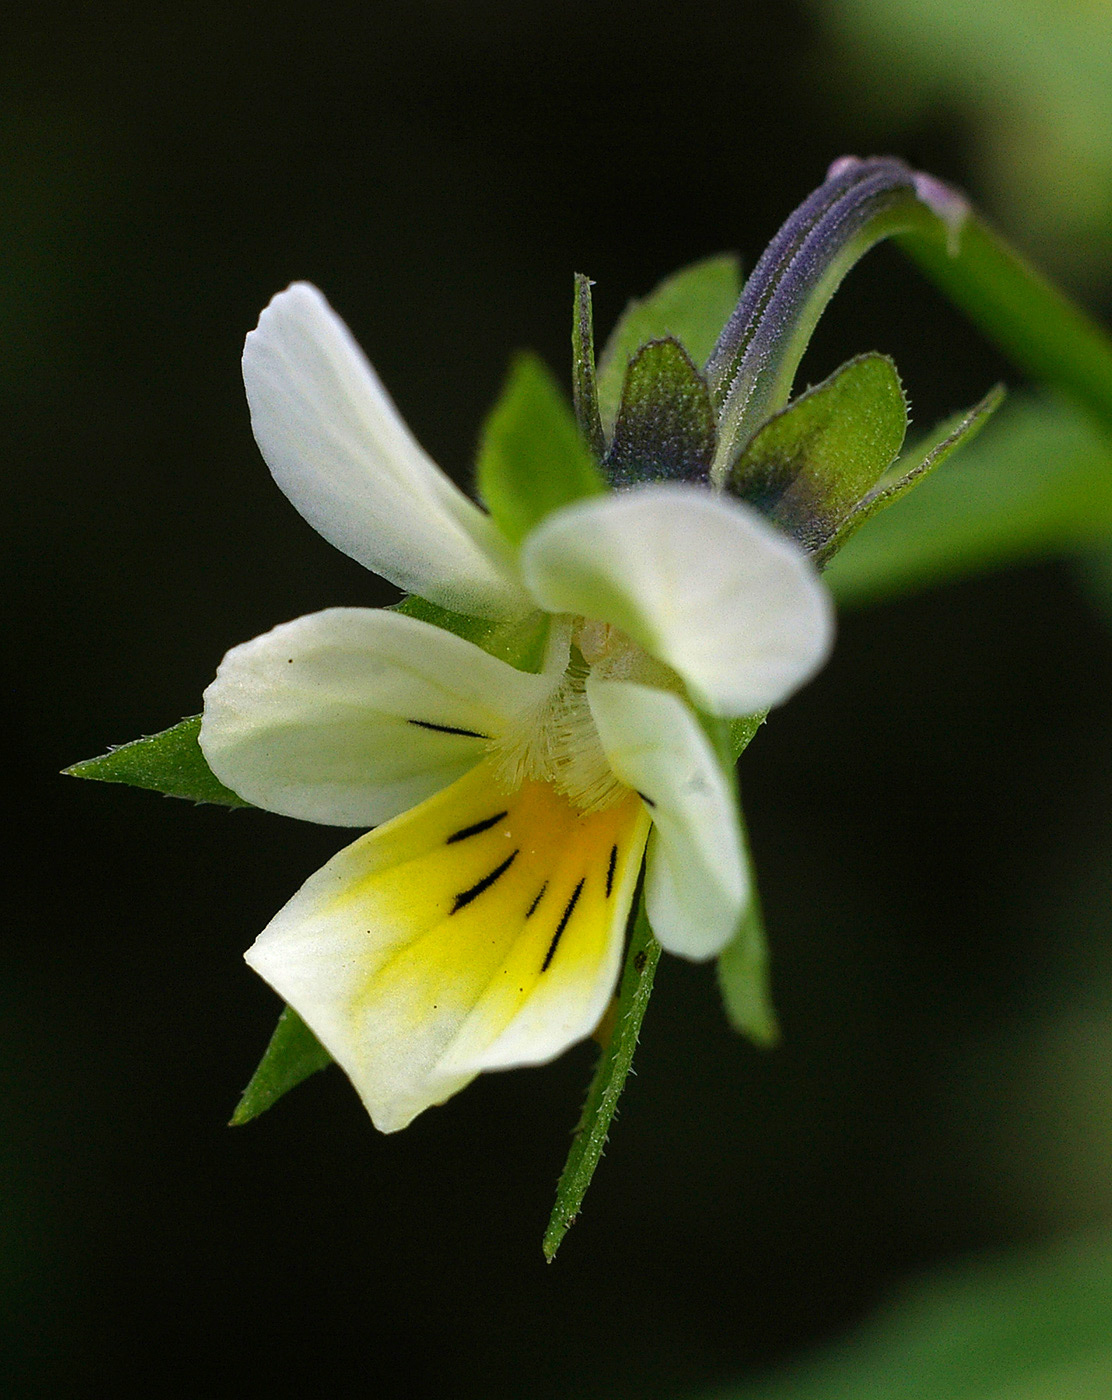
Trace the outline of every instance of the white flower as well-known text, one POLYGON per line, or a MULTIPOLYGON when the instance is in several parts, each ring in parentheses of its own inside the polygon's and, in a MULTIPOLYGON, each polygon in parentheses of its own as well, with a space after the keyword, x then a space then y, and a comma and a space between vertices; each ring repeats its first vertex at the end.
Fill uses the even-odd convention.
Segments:
POLYGON ((248 801, 273 811, 334 825, 373 827, 310 879, 263 931, 246 960, 294 1007, 351 1078, 379 1129, 392 1132, 484 1070, 547 1061, 594 1030, 614 990, 627 920, 647 845, 645 898, 652 928, 666 950, 703 960, 731 940, 749 898, 734 790, 693 707, 716 716, 744 716, 782 701, 826 659, 832 629, 829 599, 802 551, 749 508, 696 485, 652 485, 580 501, 549 514, 515 550, 487 516, 447 479, 415 443, 347 329, 313 287, 298 283, 274 298, 245 344, 244 375, 256 438, 276 481, 304 517, 334 545, 402 588, 458 613, 548 629, 540 672, 519 670, 451 632, 399 612, 338 608, 300 618, 229 652, 206 694, 201 746, 216 776, 248 801))

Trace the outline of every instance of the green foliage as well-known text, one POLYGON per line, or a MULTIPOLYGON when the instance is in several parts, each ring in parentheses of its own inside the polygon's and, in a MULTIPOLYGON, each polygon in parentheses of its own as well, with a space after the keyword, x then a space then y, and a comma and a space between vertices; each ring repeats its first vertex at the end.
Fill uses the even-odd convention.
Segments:
POLYGON ((822 383, 806 391, 768 421, 753 436, 732 465, 725 483, 731 492, 753 504, 810 550, 820 549, 893 463, 903 443, 907 424, 907 406, 895 365, 888 357, 871 352, 847 362, 822 383))
POLYGON ((494 656, 521 670, 537 673, 542 667, 549 626, 549 617, 539 611, 506 620, 490 620, 454 612, 414 595, 410 595, 394 606, 394 610, 437 626, 473 643, 494 656))
POLYGON ((761 1383, 718 1391, 714 1400, 1105 1400, 1112 1392, 1112 1240, 1096 1236, 1054 1243, 1038 1252, 973 1263, 943 1272, 913 1288, 851 1338, 813 1360, 761 1383))
POLYGON ((99 757, 77 763, 64 770, 66 775, 94 780, 127 784, 202 803, 213 803, 233 807, 252 806, 221 783, 211 771, 198 744, 202 716, 191 716, 165 731, 124 744, 99 757))
POLYGON ((630 301, 611 334, 598 362, 598 403, 604 430, 612 432, 618 413, 627 367, 637 350, 650 341, 670 337, 680 341, 695 366, 703 367, 736 303, 741 291, 740 263, 734 254, 709 257, 669 276, 643 299, 630 301))
POLYGON ((264 1055, 242 1095, 230 1121, 230 1126, 245 1125, 272 1106, 278 1099, 305 1079, 332 1063, 332 1058, 293 1009, 285 1006, 264 1055))
POLYGON ((989 190, 1021 240, 1071 274, 1107 283, 1112 262, 1112 124, 1109 120, 1109 94, 1112 89, 1112 7, 1097 1, 1065 4, 1062 0, 998 0, 993 4, 956 4, 951 0, 823 0, 818 12, 842 42, 842 52, 831 70, 855 103, 874 103, 890 130, 892 119, 945 108, 959 114, 978 148, 978 185, 989 190))
POLYGON ((650 342, 638 351, 629 363, 611 447, 604 466, 612 484, 621 487, 648 480, 708 481, 716 444, 716 417, 705 380, 677 339, 669 338, 650 342))
POLYGON ((1049 398, 1010 403, 979 441, 969 446, 947 470, 935 473, 921 487, 858 534, 834 559, 825 575, 839 603, 851 605, 880 601, 1000 566, 1084 550, 1107 543, 1112 536, 1112 450, 1106 437, 1082 414, 1049 398))
POLYGON ((516 545, 550 512, 581 498, 604 492, 606 487, 558 386, 540 359, 528 354, 516 358, 500 398, 486 421, 480 443, 477 470, 478 491, 502 531, 516 545))
POLYGON ((575 1221, 605 1146, 610 1125, 631 1066, 661 950, 653 936, 640 897, 623 971, 616 1006, 611 1010, 612 1026, 604 1044, 558 1185, 556 1200, 541 1244, 547 1261, 551 1262, 570 1226, 575 1221))

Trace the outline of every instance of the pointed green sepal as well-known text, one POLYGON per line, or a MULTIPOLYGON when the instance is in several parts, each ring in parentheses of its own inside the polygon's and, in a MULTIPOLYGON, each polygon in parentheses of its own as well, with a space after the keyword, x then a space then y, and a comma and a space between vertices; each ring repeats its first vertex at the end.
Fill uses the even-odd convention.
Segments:
POLYGON ((616 422, 628 363, 642 346, 653 340, 672 336, 682 344, 693 363, 701 368, 705 364, 742 291, 740 265, 736 255, 726 254, 708 257, 669 276, 643 299, 630 301, 613 330, 600 357, 598 368, 598 404, 604 431, 611 433, 616 422))
POLYGON ((668 480, 707 483, 716 445, 716 420, 706 382, 681 344, 671 337, 644 345, 630 361, 605 471, 612 485, 624 487, 642 482, 668 480))
POLYGON ((1005 392, 1003 385, 996 385, 980 402, 963 414, 956 415, 941 425, 929 439, 928 449, 914 467, 901 471, 898 463, 896 478, 889 482, 882 482, 864 497, 841 523, 835 533, 816 554, 816 562, 823 565, 864 524, 873 516, 902 497, 946 460, 957 448, 969 442, 977 435, 1004 400, 1005 392))
POLYGON ((573 388, 573 404, 582 437, 598 461, 605 455, 606 445, 598 404, 593 329, 593 317, 590 279, 576 273, 573 312, 572 352, 573 388))
POLYGON ((477 468, 478 491, 504 535, 516 546, 549 513, 580 498, 605 492, 606 486, 578 430, 574 416, 549 371, 537 357, 525 353, 515 360, 502 395, 486 422, 481 438, 477 468))
POLYGON ((546 1260, 551 1263, 568 1229, 573 1225, 606 1144, 609 1128, 628 1074, 651 993, 661 949, 651 931, 644 908, 644 897, 640 895, 615 1006, 604 1020, 610 1025, 557 1189, 556 1201, 541 1244, 546 1260))
POLYGON ((230 1119, 229 1126, 241 1126, 251 1121, 269 1108, 281 1097, 313 1074, 332 1063, 332 1058, 295 1011, 287 1005, 281 1013, 275 1030, 261 1060, 230 1119))
POLYGON ((124 744, 99 757, 77 763, 62 771, 68 776, 126 784, 201 803, 219 804, 231 807, 247 807, 251 805, 221 783, 209 768, 197 741, 202 721, 200 715, 187 718, 165 731, 124 744))
POLYGON ((728 1021, 734 1029, 762 1048, 771 1048, 779 1042, 780 1032, 772 1000, 769 976, 769 954, 761 904, 742 815, 743 842, 749 872, 750 900, 736 935, 719 957, 717 965, 718 982, 728 1021))
POLYGON ((809 389, 764 424, 746 444, 725 478, 728 491, 752 504, 811 551, 821 550, 894 462, 902 446, 908 421, 907 406, 896 367, 888 357, 873 352, 850 360, 819 385, 809 389))

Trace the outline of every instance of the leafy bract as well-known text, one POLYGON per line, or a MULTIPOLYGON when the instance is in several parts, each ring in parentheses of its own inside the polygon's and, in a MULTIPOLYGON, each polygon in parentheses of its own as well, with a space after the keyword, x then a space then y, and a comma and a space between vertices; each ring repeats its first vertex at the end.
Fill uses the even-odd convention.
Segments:
POLYGON ((652 340, 673 337, 681 343, 695 366, 703 367, 741 293, 740 263, 733 253, 708 257, 669 276, 643 299, 630 301, 607 341, 598 362, 598 404, 604 430, 611 433, 618 414, 627 367, 637 350, 652 340))
POLYGON ((211 803, 234 807, 252 806, 222 784, 211 771, 197 742, 202 719, 199 715, 186 718, 165 731, 124 744, 99 757, 77 763, 64 770, 66 775, 102 781, 127 784, 202 803, 211 803))
POLYGON ((515 546, 549 513, 580 498, 604 492, 606 488, 561 391, 540 359, 525 353, 515 360, 500 398, 486 421, 481 438, 477 466, 477 490, 503 533, 515 546))
POLYGON ((894 462, 903 443, 907 424, 907 405, 894 363, 887 357, 873 352, 848 361, 822 383, 807 390, 758 429, 731 466, 725 484, 731 493, 751 503, 812 552, 823 545, 894 462))
POLYGON ((661 950, 649 927, 642 896, 639 900, 608 1038, 604 1044, 557 1188, 556 1201, 541 1244, 547 1261, 551 1262, 570 1226, 574 1223, 605 1146, 610 1125, 631 1066, 661 950))
POLYGON ((716 443, 716 420, 706 383, 680 342, 669 337, 643 346, 630 361, 605 469, 612 485, 621 488, 644 481, 674 480, 707 483, 716 443))
POLYGON ((1033 399, 1009 404, 986 433, 945 470, 935 473, 895 508, 874 519, 836 556, 824 576, 840 605, 853 605, 881 601, 1006 564, 1080 551, 1107 543, 1112 535, 1112 445, 1085 414, 1052 399, 1033 399))
POLYGON ((242 1095, 230 1121, 230 1126, 240 1126, 256 1118, 286 1093, 311 1075, 331 1064, 333 1059, 293 1008, 285 1006, 263 1057, 242 1095))
POLYGON ((521 670, 536 673, 542 668, 550 618, 538 611, 502 620, 485 619, 454 612, 411 594, 395 606, 395 610, 453 633, 521 670))

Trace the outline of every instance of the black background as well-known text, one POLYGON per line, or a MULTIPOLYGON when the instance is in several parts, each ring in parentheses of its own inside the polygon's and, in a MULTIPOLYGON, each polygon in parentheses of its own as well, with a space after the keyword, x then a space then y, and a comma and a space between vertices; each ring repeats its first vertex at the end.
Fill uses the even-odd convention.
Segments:
MULTIPOLYGON (((547 1269, 538 1244, 593 1055, 583 1046, 546 1069, 490 1075, 395 1138, 376 1134, 340 1073, 330 1069, 247 1129, 223 1126, 270 1033, 278 1004, 240 958, 268 917, 345 838, 344 833, 57 778, 59 767, 192 713, 225 648, 325 605, 388 602, 387 589, 316 537, 274 488, 253 446, 239 378, 239 346, 270 295, 296 277, 316 281, 351 325, 425 448, 461 480, 511 352, 531 345, 566 379, 572 271, 596 278, 596 326, 679 264, 734 248, 748 264, 837 155, 892 152, 980 193, 961 116, 937 109, 898 129, 856 107, 811 13, 783 0, 708 5, 407 0, 393 5, 117 4, 35 6, 7 27, 0 120, 0 320, 9 607, 2 648, 12 866, 2 977, 0 1281, 11 1395, 66 1397, 127 1390, 163 1395, 672 1396, 774 1363, 849 1326, 903 1277, 956 1253, 1033 1235, 1095 1209, 1076 1182, 1053 1190, 1027 1159, 1054 1151, 1062 1125, 1027 1094, 1033 1026, 1103 976, 1109 834, 1109 633, 1065 565, 1031 568, 845 618, 834 662, 762 734, 741 768, 770 927, 785 1045, 760 1055, 724 1028, 710 970, 666 959, 617 1127, 582 1219, 547 1269)), ((896 355, 920 426, 976 398, 1007 369, 891 249, 881 249, 843 288, 805 361, 804 380, 867 348, 896 355)))

